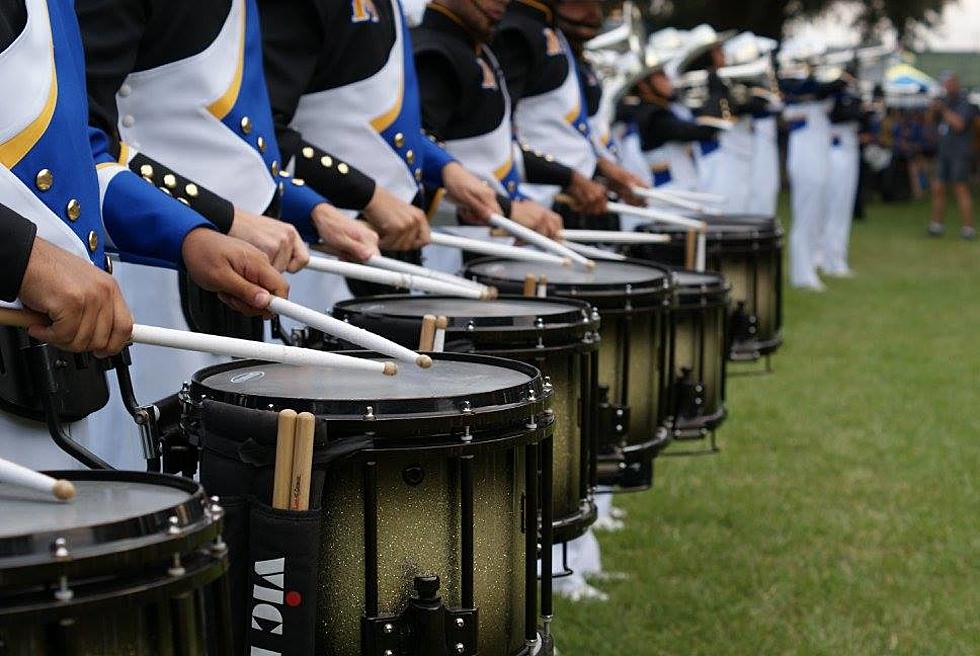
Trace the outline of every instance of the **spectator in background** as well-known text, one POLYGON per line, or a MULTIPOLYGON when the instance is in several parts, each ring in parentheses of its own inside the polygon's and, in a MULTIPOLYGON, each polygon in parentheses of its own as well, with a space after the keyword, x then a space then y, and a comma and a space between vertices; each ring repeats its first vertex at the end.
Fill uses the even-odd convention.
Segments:
POLYGON ((932 215, 928 230, 931 236, 943 235, 947 185, 951 185, 958 203, 961 216, 961 236, 965 239, 976 239, 976 232, 973 221, 972 200, 969 185, 971 167, 975 110, 961 90, 959 80, 955 73, 946 73, 941 77, 947 97, 935 101, 932 108, 933 116, 938 125, 937 157, 933 191, 932 215))

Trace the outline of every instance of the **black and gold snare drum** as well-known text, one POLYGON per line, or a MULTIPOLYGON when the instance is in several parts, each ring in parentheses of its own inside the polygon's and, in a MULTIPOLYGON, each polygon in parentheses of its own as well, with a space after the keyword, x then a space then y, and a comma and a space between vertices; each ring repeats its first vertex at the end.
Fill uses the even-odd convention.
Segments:
POLYGON ((527 274, 547 279, 547 296, 583 300, 596 309, 601 316, 600 347, 593 364, 600 387, 595 419, 600 447, 598 473, 598 483, 625 489, 645 489, 651 485, 653 473, 652 461, 669 439, 667 405, 667 320, 671 290, 671 279, 667 269, 639 261, 598 261, 594 270, 486 258, 470 263, 466 275, 510 294, 522 290, 527 274))
POLYGON ((228 552, 220 535, 222 509, 193 481, 164 475, 116 471, 59 471, 50 474, 73 482, 78 493, 70 502, 58 502, 40 494, 0 483, 0 652, 7 656, 60 656, 70 654, 185 656, 214 656, 232 653, 226 574, 228 552))
MULTIPOLYGON (((427 371, 404 365, 394 378, 362 371, 337 371, 244 361, 207 368, 195 374, 187 396, 192 425, 203 448, 201 476, 205 483, 234 497, 266 495, 275 443, 275 427, 266 420, 284 407, 317 415, 312 502, 318 525, 318 543, 315 634, 316 652, 337 656, 376 656, 450 652, 463 655, 512 656, 538 653, 546 641, 538 634, 537 555, 550 553, 550 515, 546 512, 539 532, 539 508, 550 508, 552 391, 535 367, 519 362, 471 354, 440 353, 427 371), (539 470, 547 484, 538 486, 539 470)), ((550 580, 541 590, 550 599, 550 580)))
MULTIPOLYGON (((706 268, 722 274, 731 287, 729 358, 733 361, 751 361, 774 353, 782 345, 782 267, 783 231, 778 221, 772 217, 749 215, 726 215, 722 216, 697 216, 708 224, 706 247, 706 268)), ((632 257, 679 266, 684 264, 687 229, 656 222, 639 227, 639 231, 668 234, 671 242, 631 246, 628 251, 632 257)))
POLYGON ((482 301, 436 296, 384 296, 344 301, 334 307, 334 316, 386 337, 410 348, 419 345, 424 316, 446 317, 445 349, 449 351, 475 353, 518 360, 536 366, 554 390, 552 407, 555 413, 553 490, 554 542, 565 542, 580 536, 595 521, 596 511, 591 488, 592 474, 591 411, 594 394, 589 365, 591 356, 597 349, 599 324, 587 303, 560 299, 542 299, 506 296, 493 301, 482 301))

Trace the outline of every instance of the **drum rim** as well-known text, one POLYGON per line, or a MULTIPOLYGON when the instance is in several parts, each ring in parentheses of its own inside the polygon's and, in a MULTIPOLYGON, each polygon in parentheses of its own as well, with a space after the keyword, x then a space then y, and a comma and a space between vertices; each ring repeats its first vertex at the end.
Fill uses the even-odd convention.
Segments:
MULTIPOLYGON (((327 428, 328 440, 368 435, 379 448, 407 446, 414 448, 444 448, 438 437, 449 435, 451 445, 457 446, 461 443, 459 437, 467 428, 473 431, 472 444, 481 443, 480 432, 490 434, 490 442, 516 424, 522 424, 546 414, 554 392, 552 387, 546 384, 539 369, 525 362, 480 354, 441 352, 430 354, 434 360, 448 360, 488 364, 522 372, 528 375, 528 380, 520 384, 480 393, 425 399, 318 400, 248 395, 239 393, 216 390, 203 382, 208 376, 251 366, 275 364, 256 360, 241 360, 209 366, 194 373, 191 379, 191 398, 208 400, 215 403, 271 412, 288 407, 298 411, 312 412, 327 428), (425 433, 425 444, 419 445, 421 433, 425 433), (366 411, 370 405, 370 416, 366 411)), ((380 358, 376 353, 364 351, 343 351, 346 356, 380 358)))
MULTIPOLYGON (((729 216, 697 215, 696 218, 705 222, 708 227, 706 234, 707 242, 777 241, 785 234, 777 217, 768 217, 764 215, 743 215, 729 216), (767 219, 772 221, 772 225, 762 226, 755 223, 755 219, 767 219), (728 226, 745 227, 754 227, 755 230, 740 229, 729 231, 724 230, 728 226)), ((635 232, 669 234, 674 242, 677 237, 686 237, 689 228, 653 221, 636 227, 635 232)))
POLYGON ((697 299, 712 300, 727 304, 731 286, 722 273, 715 271, 695 271, 677 267, 671 268, 674 305, 688 306, 690 299, 697 299), (680 284, 676 276, 677 273, 690 273, 714 277, 713 283, 696 283, 680 284))
MULTIPOLYGON (((598 320, 592 318, 591 307, 585 300, 558 297, 546 298, 531 298, 513 294, 501 294, 497 300, 532 302, 556 305, 573 305, 576 309, 563 312, 537 316, 527 315, 528 324, 514 324, 512 314, 493 317, 476 317, 466 314, 448 316, 447 341, 453 337, 466 337, 475 343, 498 342, 505 340, 511 345, 527 344, 533 347, 541 336, 550 344, 557 346, 556 340, 565 340, 560 343, 565 346, 578 345, 586 335, 598 329, 598 320), (543 322, 540 327, 533 325, 538 318, 543 322), (472 330, 468 326, 469 322, 473 324, 472 330)), ((365 302, 367 298, 346 300, 336 303, 333 310, 334 317, 343 320, 358 317, 381 319, 391 317, 421 325, 422 315, 383 313, 350 308, 355 304, 365 302)), ((391 294, 368 297, 379 302, 396 302, 400 299, 411 298, 404 295, 391 294)), ((427 299, 448 301, 459 300, 447 295, 426 295, 427 299)), ((350 321, 355 325, 361 325, 355 321, 350 321)))
POLYGON ((140 483, 170 487, 188 492, 187 498, 174 505, 169 505, 150 513, 87 526, 0 538, 0 586, 57 572, 69 576, 94 570, 121 571, 118 555, 125 553, 127 562, 144 563, 164 561, 172 554, 189 552, 214 538, 220 530, 220 511, 213 516, 202 486, 193 480, 168 474, 118 470, 66 470, 45 472, 56 478, 74 481, 104 481, 140 483), (60 558, 53 555, 54 541, 63 537, 67 542, 68 555, 60 558), (172 516, 176 518, 176 524, 171 523, 172 516))
MULTIPOLYGON (((657 306, 660 301, 669 298, 673 287, 669 267, 662 264, 636 258, 608 261, 614 265, 620 263, 631 264, 658 270, 667 275, 644 283, 608 283, 594 284, 572 283, 555 283, 549 280, 547 287, 548 296, 560 299, 572 299, 584 301, 602 310, 614 310, 628 308, 643 309, 657 306)), ((474 266, 496 262, 504 262, 513 261, 506 258, 489 256, 476 259, 467 264, 465 275, 483 283, 494 285, 501 289, 520 289, 523 285, 523 281, 502 278, 480 274, 472 270, 474 266)))

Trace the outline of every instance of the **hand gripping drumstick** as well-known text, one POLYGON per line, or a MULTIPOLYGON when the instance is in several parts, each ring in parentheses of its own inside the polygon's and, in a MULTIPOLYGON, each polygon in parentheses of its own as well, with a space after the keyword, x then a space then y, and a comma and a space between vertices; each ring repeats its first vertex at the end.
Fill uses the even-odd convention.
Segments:
POLYGON ((457 286, 470 288, 482 291, 487 290, 486 286, 466 278, 434 270, 426 267, 379 255, 375 255, 368 259, 366 265, 373 267, 408 274, 413 276, 438 280, 457 286))
POLYGON ((76 493, 75 487, 69 480, 58 480, 13 462, 0 458, 0 482, 4 482, 21 487, 52 495, 59 500, 68 500, 73 498, 76 493))
POLYGON ((464 250, 487 255, 522 261, 529 261, 566 267, 571 265, 571 259, 530 249, 464 237, 456 235, 433 231, 430 235, 430 244, 464 250))
POLYGON ((495 288, 484 286, 478 288, 453 284, 440 280, 358 264, 315 256, 310 257, 307 269, 340 275, 359 280, 387 285, 402 289, 414 289, 431 293, 483 300, 495 298, 497 294, 495 288))
POLYGON ((590 269, 595 268, 595 263, 576 252, 518 223, 497 214, 491 214, 489 221, 490 225, 504 229, 513 236, 527 243, 558 256, 567 258, 575 263, 590 269))
MULTIPOLYGON (((249 358, 287 364, 359 370, 395 375, 398 367, 394 362, 385 362, 308 349, 227 337, 196 333, 135 323, 129 342, 216 354, 238 358, 249 358)), ((50 323, 45 315, 29 310, 6 308, 0 308, 0 325, 27 328, 33 325, 46 325, 50 323)))
POLYGON ((276 509, 289 509, 294 449, 294 436, 297 413, 291 409, 284 409, 279 412, 277 420, 277 434, 272 503, 272 507, 276 509))
POLYGON ((406 362, 413 363, 422 368, 426 369, 432 366, 432 357, 411 350, 381 336, 298 304, 279 297, 272 296, 267 309, 273 313, 288 317, 331 335, 362 347, 406 362))

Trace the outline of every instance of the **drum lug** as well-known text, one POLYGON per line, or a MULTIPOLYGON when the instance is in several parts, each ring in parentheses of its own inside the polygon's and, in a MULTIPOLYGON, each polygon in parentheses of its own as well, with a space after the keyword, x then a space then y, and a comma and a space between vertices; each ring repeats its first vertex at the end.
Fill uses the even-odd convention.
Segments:
POLYGON ((418 654, 437 656, 474 656, 477 652, 478 628, 478 609, 451 609, 446 607, 437 593, 440 585, 439 576, 416 576, 414 585, 417 595, 409 600, 407 608, 398 616, 363 617, 362 622, 363 653, 367 656, 407 656, 418 654))

